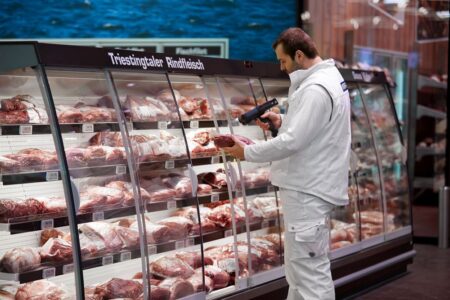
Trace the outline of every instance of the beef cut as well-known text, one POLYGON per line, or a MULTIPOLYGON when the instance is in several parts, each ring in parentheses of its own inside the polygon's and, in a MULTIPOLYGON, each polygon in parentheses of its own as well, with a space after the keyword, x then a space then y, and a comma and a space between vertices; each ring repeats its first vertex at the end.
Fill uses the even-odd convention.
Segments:
MULTIPOLYGON (((167 242, 170 238, 170 234, 169 236, 170 231, 169 227, 165 225, 156 224, 149 222, 151 221, 146 220, 145 225, 145 229, 147 241, 148 243, 157 244, 167 242)), ((138 224, 139 223, 135 222, 134 223, 130 225, 130 229, 137 231, 138 231, 138 224)))
POLYGON ((167 121, 171 119, 171 112, 163 102, 158 100, 151 97, 141 97, 137 96, 127 95, 127 98, 123 106, 128 110, 132 120, 137 121, 150 121, 167 120, 167 121))
POLYGON ((224 170, 223 169, 219 169, 215 171, 217 172, 211 172, 201 173, 197 175, 199 184, 200 183, 209 184, 212 188, 217 189, 223 189, 227 187, 227 178, 224 170))
POLYGON ((104 222, 93 222, 89 223, 82 224, 79 228, 79 230, 88 237, 99 238, 104 241, 105 244, 108 251, 112 253, 119 251, 123 247, 123 243, 120 237, 114 229, 112 225, 108 223, 104 222))
POLYGON ((201 225, 202 233, 205 233, 213 231, 217 229, 215 223, 208 219, 208 215, 211 213, 211 209, 207 207, 201 206, 199 208, 201 223, 198 219, 197 207, 192 207, 184 208, 175 212, 175 216, 182 216, 187 218, 191 220, 193 224, 191 231, 191 235, 200 235, 200 223, 201 225))
POLYGON ((8 222, 10 219, 22 217, 42 214, 44 210, 43 204, 34 198, 30 198, 25 200, 5 199, 0 199, 0 222, 8 222))
POLYGON ((19 110, 26 110, 26 109, 35 107, 35 104, 32 102, 36 100, 31 96, 29 95, 17 95, 9 99, 2 99, 1 102, 1 110, 7 112, 19 110))
POLYGON ((185 297, 194 293, 195 291, 193 286, 189 281, 179 278, 167 278, 160 283, 159 286, 160 287, 169 289, 171 295, 170 300, 174 300, 180 298, 185 297))
POLYGON ((166 176, 163 176, 161 179, 163 184, 169 188, 174 189, 176 192, 176 197, 179 198, 183 198, 187 197, 192 196, 192 183, 189 177, 174 173, 171 173, 166 176))
POLYGON ((43 206, 43 213, 46 214, 55 214, 59 215, 65 213, 66 211, 66 202, 64 198, 60 197, 36 197, 33 199, 35 199, 40 202, 43 206))
POLYGON ((176 257, 170 256, 163 256, 150 263, 149 269, 151 273, 160 278, 180 277, 184 279, 188 278, 194 274, 194 270, 186 263, 182 260, 176 257))
POLYGON ((132 248, 136 247, 139 243, 139 232, 135 230, 128 228, 120 226, 113 226, 114 231, 115 231, 121 240, 122 240, 124 247, 128 248, 132 248))
POLYGON ((51 238, 40 248, 40 253, 42 261, 59 262, 66 261, 72 258, 72 247, 71 243, 60 238, 51 238))
MULTIPOLYGON (((214 265, 208 265, 204 267, 205 276, 208 277, 213 280, 213 289, 220 289, 225 287, 229 285, 230 277, 228 273, 214 265)), ((202 272, 202 268, 200 268, 196 270, 197 274, 202 272)))
POLYGON ((188 278, 187 281, 191 283, 194 288, 194 291, 197 292, 206 291, 207 293, 211 292, 214 288, 214 284, 212 279, 209 277, 205 276, 205 286, 203 286, 203 277, 201 273, 195 273, 195 274, 188 278))
POLYGON ((171 217, 163 219, 159 221, 158 220, 158 224, 167 226, 169 230, 168 234, 172 240, 178 240, 186 238, 190 232, 193 226, 193 222, 189 219, 184 217, 176 216, 175 217, 171 217))
MULTIPOLYGON (((151 285, 150 288, 150 299, 155 300, 169 300, 170 298, 170 292, 169 288, 162 287, 154 285, 151 285)), ((142 295, 142 300, 143 300, 143 296, 142 295)))
POLYGON ((1 262, 3 267, 7 272, 14 273, 21 273, 26 271, 31 270, 39 266, 41 262, 41 258, 39 252, 36 248, 28 247, 23 247, 21 248, 14 248, 9 250, 4 254, 1 262))
MULTIPOLYGON (((186 263, 194 269, 198 268, 202 266, 202 257, 200 253, 195 251, 180 251, 175 254, 175 258, 176 257, 180 259, 186 263)), ((204 264, 207 265, 212 265, 213 263, 213 259, 207 256, 204 256, 204 264)))
MULTIPOLYGON (((40 240, 40 244, 38 245, 42 246, 51 238, 62 238, 64 237, 66 233, 61 230, 54 228, 50 228, 52 229, 45 229, 41 231, 40 240)), ((70 243, 70 239, 66 241, 69 241, 70 243)))
MULTIPOLYGON (((218 134, 214 136, 213 140, 216 147, 221 148, 226 147, 230 147, 234 146, 235 142, 233 139, 233 135, 229 134, 218 134)), ((250 145, 255 143, 254 142, 248 138, 238 135, 234 135, 234 137, 238 139, 241 142, 246 145, 250 145)))
POLYGON ((39 281, 34 281, 20 285, 15 296, 15 300, 45 300, 67 300, 72 299, 72 296, 65 290, 58 286, 54 283, 50 281, 46 280, 37 280, 39 281))
POLYGON ((88 161, 87 150, 83 148, 69 148, 65 150, 66 159, 69 167, 70 168, 83 167, 87 166, 88 161))
POLYGON ((20 165, 18 161, 14 159, 3 156, 0 155, 0 173, 5 173, 14 172, 18 170, 20 165))
MULTIPOLYGON (((227 227, 231 226, 232 222, 232 208, 230 203, 227 203, 216 207, 212 209, 211 213, 208 215, 208 219, 215 223, 217 225, 221 227, 227 227)), ((245 212, 237 205, 233 206, 235 217, 235 221, 237 224, 241 223, 245 221, 245 212)))
POLYGON ((102 295, 103 299, 126 298, 130 298, 134 299, 139 297, 143 293, 143 288, 142 284, 137 281, 133 280, 128 280, 117 278, 113 278, 108 281, 96 287, 95 294, 102 295))

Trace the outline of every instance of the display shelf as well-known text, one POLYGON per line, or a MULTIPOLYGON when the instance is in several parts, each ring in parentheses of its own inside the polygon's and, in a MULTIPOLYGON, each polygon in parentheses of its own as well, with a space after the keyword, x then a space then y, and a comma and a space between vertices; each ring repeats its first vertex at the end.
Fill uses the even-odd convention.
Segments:
POLYGON ((417 105, 417 117, 415 118, 419 119, 424 116, 431 117, 439 119, 445 119, 446 117, 446 112, 442 112, 442 111, 431 108, 421 105, 417 105))
POLYGON ((257 286, 276 279, 281 278, 285 276, 285 273, 284 266, 277 266, 272 269, 252 275, 248 278, 248 282, 249 286, 257 286))
MULTIPOLYGON (((174 159, 162 160, 164 161, 143 162, 139 163, 139 168, 144 171, 151 170, 167 170, 186 167, 187 165, 192 164, 192 166, 199 166, 215 164, 224 163, 224 161, 221 155, 214 155, 216 156, 194 157, 190 160, 188 158, 174 159)), ((235 161, 232 157, 227 156, 225 161, 235 161)))
POLYGON ((430 87, 443 89, 447 89, 447 84, 443 82, 439 82, 432 79, 427 76, 421 75, 419 75, 418 78, 418 88, 421 89, 424 87, 430 87))
MULTIPOLYGON (((60 129, 62 133, 90 133, 95 132, 114 131, 112 132, 120 131, 119 124, 112 122, 106 122, 104 123, 87 123, 65 124, 59 124, 60 129)), ((0 125, 0 135, 13 135, 46 134, 51 134, 51 130, 50 125, 42 124, 15 124, 13 125, 0 125)))
POLYGON ((361 249, 362 248, 360 243, 359 242, 355 242, 357 243, 354 243, 344 247, 332 250, 329 253, 329 257, 330 259, 334 259, 342 257, 349 255, 353 253, 359 252, 361 249))
POLYGON ((437 192, 438 191, 439 191, 444 184, 445 180, 444 181, 444 177, 442 174, 434 177, 429 178, 423 177, 416 177, 414 180, 414 188, 430 188, 437 192))
MULTIPOLYGON (((246 188, 245 191, 246 196, 249 196, 263 194, 273 192, 277 189, 276 187, 270 184, 265 185, 267 186, 263 186, 251 188, 246 188)), ((238 190, 237 193, 237 197, 241 197, 242 196, 242 192, 238 190)))
MULTIPOLYGON (((174 120, 172 121, 157 121, 151 122, 139 121, 135 121, 131 122, 131 126, 130 129, 141 130, 154 130, 177 129, 184 128, 189 129, 210 128, 214 128, 215 124, 213 120, 195 120, 185 121, 187 120, 181 121, 174 120)), ((228 127, 228 120, 217 120, 217 125, 220 127, 228 127)))
POLYGON ((427 147, 417 146, 416 149, 416 160, 420 160, 423 156, 430 156, 445 155, 445 150, 439 150, 434 147, 427 147))

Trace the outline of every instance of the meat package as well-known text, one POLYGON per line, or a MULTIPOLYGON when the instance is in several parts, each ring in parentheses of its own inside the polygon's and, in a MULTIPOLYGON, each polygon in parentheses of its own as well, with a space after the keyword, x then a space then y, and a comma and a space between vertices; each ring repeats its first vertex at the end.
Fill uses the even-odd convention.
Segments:
POLYGON ((81 101, 72 106, 68 105, 57 105, 55 106, 59 123, 88 123, 111 122, 117 122, 116 111, 111 107, 102 107, 103 103, 99 103, 96 105, 89 105, 81 101))
POLYGON ((52 282, 47 280, 37 280, 39 281, 34 281, 20 285, 15 296, 16 300, 44 299, 51 300, 72 300, 74 297, 65 290, 59 286, 52 282))
POLYGON ((182 260, 174 256, 163 256, 150 263, 149 269, 152 274, 158 278, 164 278, 179 277, 185 279, 189 278, 191 276, 195 273, 193 268, 186 263, 182 260))
POLYGON ((130 117, 133 121, 137 121, 141 122, 145 121, 149 122, 162 121, 167 121, 179 119, 174 109, 171 111, 164 101, 159 100, 148 96, 144 97, 137 96, 131 95, 127 95, 126 100, 124 104, 125 114, 130 117))
POLYGON ((219 153, 217 148, 214 143, 212 131, 209 129, 200 129, 202 130, 191 131, 187 134, 187 138, 188 144, 189 149, 193 158, 200 157, 207 157, 216 155, 219 153))
POLYGON ((169 236, 171 240, 178 240, 186 238, 189 234, 190 233, 193 226, 193 222, 189 219, 185 217, 179 216, 173 216, 175 217, 171 217, 163 219, 157 222, 159 225, 163 225, 168 227, 169 228, 168 235, 169 236))
MULTIPOLYGON (((383 228, 384 220, 384 215, 381 211, 369 210, 362 210, 359 214, 361 226, 361 239, 366 239, 379 234, 383 233, 384 227, 383 228)), ((386 231, 389 232, 395 230, 396 227, 394 223, 394 214, 387 214, 386 217, 387 224, 386 225, 386 231)), ((356 220, 358 214, 354 213, 352 217, 356 220)))
POLYGON ((218 190, 222 190, 226 188, 228 183, 227 182, 227 177, 224 169, 218 168, 215 172, 211 172, 201 173, 197 175, 198 181, 201 184, 205 184, 210 185, 213 189, 218 190))
MULTIPOLYGON (((259 187, 266 186, 269 184, 269 180, 270 170, 267 168, 263 167, 252 170, 244 170, 243 173, 243 178, 244 186, 247 188, 254 188, 259 187)), ((240 180, 238 180, 237 186, 240 187, 240 180)))
MULTIPOLYGON (((157 244, 166 242, 170 240, 170 229, 168 226, 159 224, 155 224, 146 219, 145 222, 145 231, 147 242, 148 243, 153 244, 157 244)), ((134 231, 138 232, 138 225, 137 221, 130 225, 130 229, 134 230, 134 231)))
POLYGON ((58 160, 55 152, 53 151, 37 149, 38 148, 26 148, 21 150, 16 153, 10 154, 5 154, 0 156, 0 173, 11 173, 25 171, 34 171, 49 170, 53 170, 58 168, 58 160))
POLYGON ((48 117, 46 112, 44 108, 36 104, 37 102, 35 98, 29 95, 17 95, 13 97, 8 99, 1 99, 0 120, 0 124, 48 124, 48 117))
POLYGON ((41 258, 38 249, 29 247, 24 247, 20 248, 14 248, 7 251, 3 256, 2 261, 1 259, 2 268, 8 272, 13 273, 19 273, 31 270, 39 266, 41 262, 41 258))
POLYGON ((175 212, 175 216, 182 216, 187 218, 191 220, 193 224, 191 231, 192 235, 200 235, 200 223, 201 225, 201 229, 203 234, 216 230, 217 228, 216 224, 208 218, 212 210, 208 207, 200 206, 199 208, 200 216, 200 220, 198 219, 197 208, 195 207, 189 207, 181 209, 175 212))
POLYGON ((191 179, 188 177, 178 173, 167 173, 165 174, 156 175, 152 176, 142 175, 140 182, 141 187, 143 188, 148 192, 151 202, 166 201, 175 199, 179 199, 188 198, 193 196, 192 191, 192 186, 191 179))
POLYGON ((213 138, 214 143, 216 147, 221 148, 226 147, 230 147, 234 146, 235 142, 233 138, 234 137, 235 138, 241 142, 246 145, 250 145, 255 143, 254 142, 248 138, 239 135, 225 134, 215 134, 213 138))
POLYGON ((140 282, 133 280, 129 280, 117 278, 112 278, 106 282, 95 287, 94 294, 100 296, 100 299, 107 299, 124 298, 137 299, 143 292, 143 286, 140 282))
POLYGON ((207 99, 200 97, 186 97, 182 96, 177 100, 180 110, 181 120, 207 119, 211 119, 212 116, 208 101, 207 99))

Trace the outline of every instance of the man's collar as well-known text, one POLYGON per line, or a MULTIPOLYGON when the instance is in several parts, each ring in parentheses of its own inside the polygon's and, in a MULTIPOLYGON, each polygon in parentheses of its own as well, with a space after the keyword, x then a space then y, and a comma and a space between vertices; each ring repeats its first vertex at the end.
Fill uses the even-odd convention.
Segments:
POLYGON ((293 86, 298 87, 302 82, 305 79, 313 73, 318 70, 323 68, 327 68, 335 65, 335 63, 333 59, 328 59, 320 62, 312 66, 308 69, 304 70, 297 70, 289 74, 289 75, 291 82, 291 86, 293 86))

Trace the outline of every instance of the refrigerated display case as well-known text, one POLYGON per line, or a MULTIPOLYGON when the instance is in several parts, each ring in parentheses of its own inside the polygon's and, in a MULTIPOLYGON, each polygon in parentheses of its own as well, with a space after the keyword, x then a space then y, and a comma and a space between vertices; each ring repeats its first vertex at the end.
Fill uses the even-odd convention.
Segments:
MULTIPOLYGON (((239 136, 245 143, 259 143, 272 137, 253 123, 244 126, 237 120, 241 114, 272 98, 279 99, 281 113, 288 94, 289 80, 275 64, 142 53, 128 51, 32 43, 5 43, 0 45, 0 134, 0 257, 0 290, 21 299, 30 294, 60 293, 62 299, 104 299, 121 298, 144 299, 228 299, 278 290, 283 287, 283 223, 282 208, 276 187, 270 184, 270 164, 249 163, 226 156, 221 147, 229 145, 231 135, 239 136)), ((354 165, 349 171, 349 206, 336 208, 331 217, 330 253, 336 287, 344 291, 371 272, 389 270, 404 270, 413 257, 408 186, 402 152, 402 140, 391 96, 383 73, 341 70, 351 94, 354 165)))

